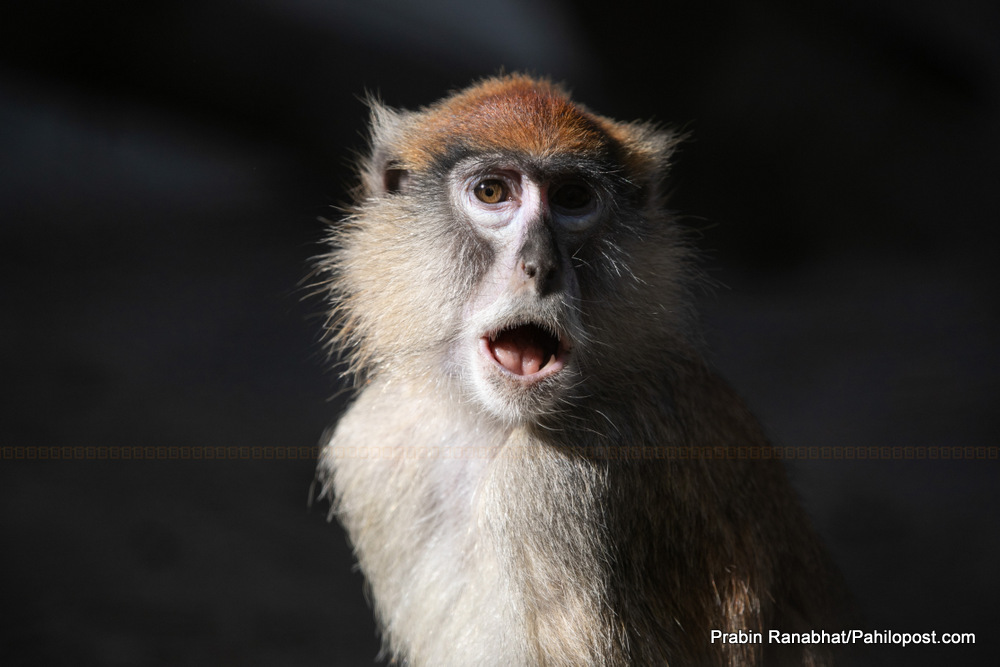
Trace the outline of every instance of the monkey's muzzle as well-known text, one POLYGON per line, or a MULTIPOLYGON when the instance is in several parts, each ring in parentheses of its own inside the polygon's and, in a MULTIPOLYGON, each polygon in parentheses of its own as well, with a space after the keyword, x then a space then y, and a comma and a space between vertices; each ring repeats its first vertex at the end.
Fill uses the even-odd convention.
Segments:
POLYGON ((481 351, 500 369, 525 381, 536 382, 563 369, 569 350, 568 346, 557 336, 543 327, 529 323, 505 328, 485 336, 480 341, 481 351))

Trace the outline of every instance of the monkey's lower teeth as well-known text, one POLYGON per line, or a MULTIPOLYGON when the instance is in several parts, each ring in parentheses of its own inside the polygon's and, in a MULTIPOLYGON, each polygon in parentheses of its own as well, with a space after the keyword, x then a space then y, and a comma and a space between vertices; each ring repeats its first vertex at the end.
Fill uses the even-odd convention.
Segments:
POLYGON ((516 375, 531 375, 543 369, 555 356, 559 341, 549 333, 534 325, 524 325, 503 331, 491 338, 489 345, 495 359, 506 369, 516 375))

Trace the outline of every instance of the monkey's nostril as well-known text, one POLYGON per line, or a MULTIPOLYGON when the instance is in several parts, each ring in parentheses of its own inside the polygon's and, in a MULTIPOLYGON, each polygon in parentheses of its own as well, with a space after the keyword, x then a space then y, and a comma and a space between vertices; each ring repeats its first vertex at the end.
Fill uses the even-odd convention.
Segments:
POLYGON ((527 277, 532 278, 536 277, 537 269, 533 262, 527 264, 522 264, 522 268, 527 277))

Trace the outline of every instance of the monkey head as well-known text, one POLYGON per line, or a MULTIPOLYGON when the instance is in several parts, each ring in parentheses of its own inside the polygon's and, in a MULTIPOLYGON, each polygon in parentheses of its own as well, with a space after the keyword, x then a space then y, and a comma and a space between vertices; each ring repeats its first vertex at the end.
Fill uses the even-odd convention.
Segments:
POLYGON ((550 82, 513 75, 489 79, 417 112, 396 111, 372 102, 371 151, 360 161, 361 182, 351 214, 333 232, 334 251, 323 260, 332 290, 334 343, 343 350, 352 370, 365 378, 380 374, 441 388, 512 424, 559 412, 611 381, 630 384, 630 374, 654 370, 666 337, 683 338, 689 318, 684 292, 690 264, 676 227, 663 205, 662 182, 677 136, 644 123, 619 123, 592 113, 550 82))

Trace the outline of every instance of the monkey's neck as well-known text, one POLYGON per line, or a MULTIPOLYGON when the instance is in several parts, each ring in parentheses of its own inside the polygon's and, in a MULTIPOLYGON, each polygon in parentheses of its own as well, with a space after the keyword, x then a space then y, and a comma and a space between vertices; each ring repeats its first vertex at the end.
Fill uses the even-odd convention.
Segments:
POLYGON ((689 398, 673 396, 669 415, 642 423, 643 401, 618 401, 614 410, 577 416, 565 430, 553 431, 538 426, 509 428, 432 393, 401 385, 372 383, 339 424, 323 465, 333 472, 339 510, 373 590, 377 608, 390 641, 405 641, 415 664, 595 664, 663 663, 666 645, 695 656, 710 627, 759 626, 752 613, 761 607, 753 596, 738 601, 747 612, 729 618, 712 600, 711 589, 756 591, 750 565, 727 561, 725 553, 746 553, 737 534, 708 534, 708 526, 733 525, 705 489, 713 487, 712 475, 695 465, 666 468, 647 462, 616 462, 582 456, 569 445, 595 443, 618 445, 679 442, 686 432, 701 428, 706 437, 718 435, 702 425, 685 426, 680 418, 689 398), (725 580, 712 580, 706 567, 733 573, 725 580), (683 633, 662 619, 684 619, 683 633), (641 636, 662 638, 653 644, 636 641, 641 636))

